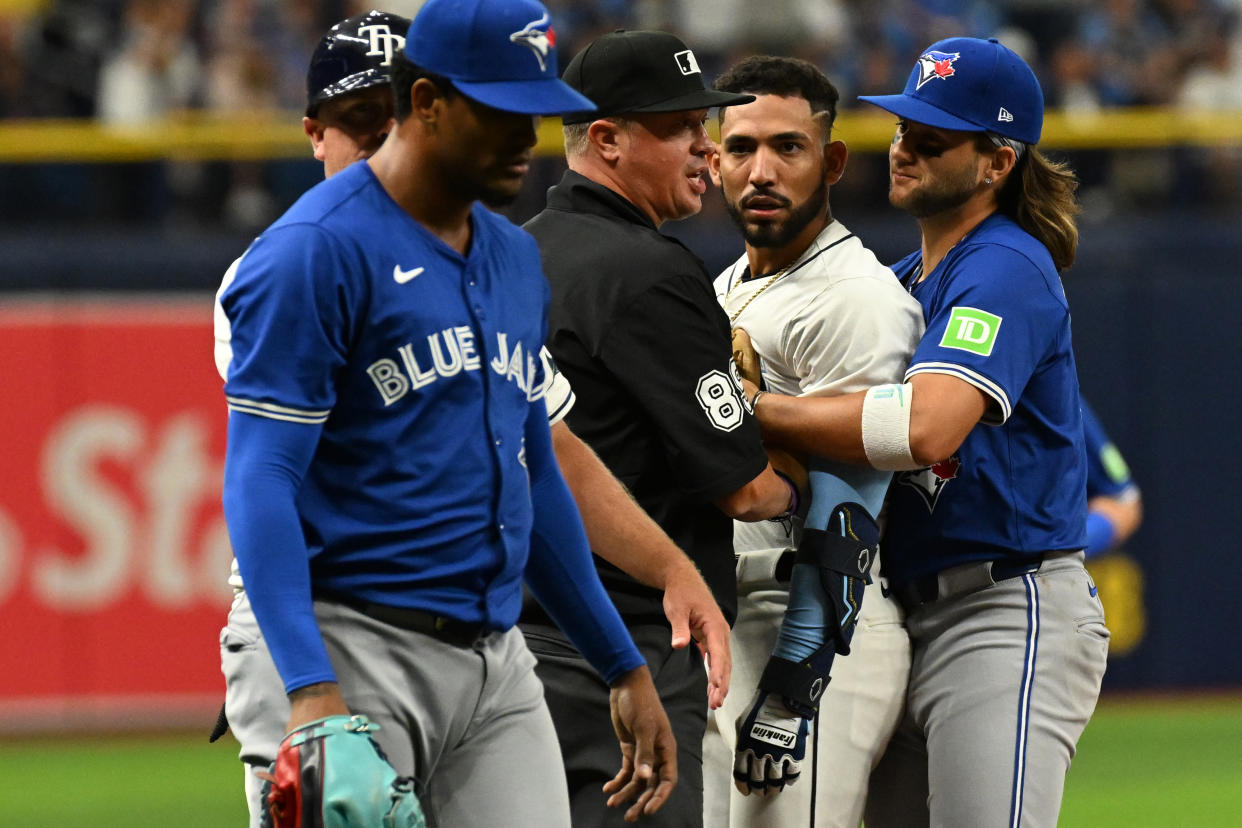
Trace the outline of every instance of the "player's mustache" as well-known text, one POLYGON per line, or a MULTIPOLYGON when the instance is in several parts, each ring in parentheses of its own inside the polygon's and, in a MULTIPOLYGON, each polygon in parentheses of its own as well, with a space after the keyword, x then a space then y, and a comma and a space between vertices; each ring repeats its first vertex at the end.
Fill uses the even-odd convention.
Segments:
POLYGON ((776 202, 778 206, 785 207, 791 206, 792 202, 787 198, 765 188, 756 188, 754 191, 746 195, 741 199, 740 204, 741 208, 745 209, 750 207, 755 200, 762 199, 776 202))

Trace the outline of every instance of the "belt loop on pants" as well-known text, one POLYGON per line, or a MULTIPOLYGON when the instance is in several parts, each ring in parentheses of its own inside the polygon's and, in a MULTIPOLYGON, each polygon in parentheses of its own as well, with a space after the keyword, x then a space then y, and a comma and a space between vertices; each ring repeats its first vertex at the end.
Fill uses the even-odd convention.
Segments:
POLYGON ((999 582, 1039 571, 1045 561, 1076 554, 1081 550, 1069 550, 1008 558, 971 562, 919 577, 892 587, 891 591, 908 616, 925 605, 978 591, 999 582))
POLYGON ((353 596, 347 596, 336 593, 316 593, 314 598, 344 605, 370 618, 398 628, 427 635, 456 647, 468 648, 489 635, 492 631, 480 625, 471 624, 455 619, 421 610, 376 603, 353 596))

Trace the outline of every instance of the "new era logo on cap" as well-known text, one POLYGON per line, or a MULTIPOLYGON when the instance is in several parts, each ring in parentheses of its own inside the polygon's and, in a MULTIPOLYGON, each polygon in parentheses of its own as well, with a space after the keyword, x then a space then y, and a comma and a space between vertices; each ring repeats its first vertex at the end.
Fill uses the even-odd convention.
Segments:
POLYGON ((958 37, 943 40, 931 45, 919 56, 902 93, 894 95, 860 96, 860 100, 872 103, 906 120, 942 129, 969 131, 989 131, 1028 144, 1038 143, 1042 129, 1044 102, 1037 78, 1022 58, 997 40, 958 37))
POLYGON ((674 57, 680 70, 683 75, 689 75, 702 73, 695 57, 692 51, 689 49, 675 53, 674 57))

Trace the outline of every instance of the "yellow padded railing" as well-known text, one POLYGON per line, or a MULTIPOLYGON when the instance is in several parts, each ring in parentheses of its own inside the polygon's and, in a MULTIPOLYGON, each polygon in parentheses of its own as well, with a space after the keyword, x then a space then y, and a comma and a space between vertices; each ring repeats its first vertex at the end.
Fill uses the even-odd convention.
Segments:
MULTIPOLYGON (((108 127, 87 120, 0 120, 0 163, 95 162, 128 162, 166 159, 187 160, 249 160, 298 159, 308 157, 309 147, 297 113, 268 112, 228 118, 201 114, 188 114, 137 127, 108 127)), ((1242 146, 1242 112, 1213 112, 1193 113, 1164 109, 1118 109, 1089 114, 1054 111, 1047 114, 1041 147, 1049 149, 1131 149, 1176 146, 1242 146)), ((894 117, 882 112, 849 111, 839 115, 835 132, 855 152, 876 152, 885 150, 893 133, 894 117)), ((551 117, 540 122, 537 155, 558 156, 562 150, 560 121, 551 117)))

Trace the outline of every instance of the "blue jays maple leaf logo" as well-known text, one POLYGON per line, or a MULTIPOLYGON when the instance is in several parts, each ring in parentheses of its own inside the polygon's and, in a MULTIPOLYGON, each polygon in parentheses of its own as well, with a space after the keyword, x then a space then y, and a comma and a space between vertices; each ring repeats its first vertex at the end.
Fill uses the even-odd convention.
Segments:
POLYGON ((898 474, 896 480, 901 485, 907 486, 915 490, 932 513, 946 484, 957 477, 961 467, 959 456, 955 455, 950 458, 921 469, 898 474))
POLYGON ((938 51, 929 51, 918 58, 919 78, 916 89, 920 88, 926 83, 934 79, 946 79, 955 74, 953 63, 960 57, 960 53, 950 53, 938 51))

